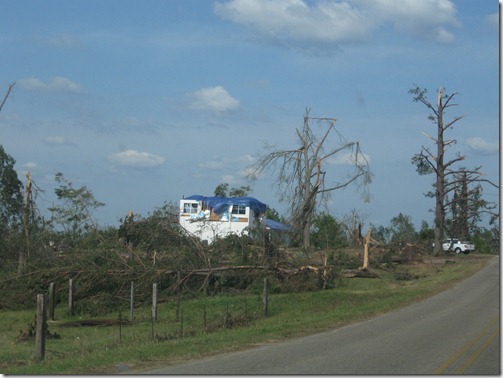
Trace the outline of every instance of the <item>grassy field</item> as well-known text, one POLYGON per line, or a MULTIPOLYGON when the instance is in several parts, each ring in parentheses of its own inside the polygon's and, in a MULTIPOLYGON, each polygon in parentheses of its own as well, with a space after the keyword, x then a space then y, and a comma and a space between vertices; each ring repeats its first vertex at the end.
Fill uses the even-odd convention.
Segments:
POLYGON ((29 325, 34 319, 35 309, 27 311, 0 311, 0 374, 120 374, 137 372, 217 353, 243 349, 258 345, 314 333, 370 318, 425 298, 446 289, 482 268, 491 256, 477 255, 460 255, 447 259, 412 265, 398 265, 395 271, 374 270, 381 278, 355 278, 337 279, 335 289, 323 291, 294 294, 270 294, 269 299, 269 309, 268 318, 263 316, 262 299, 261 295, 241 295, 212 297, 182 301, 177 317, 176 302, 159 303, 157 321, 151 322, 151 307, 134 308, 134 323, 119 325, 119 317, 128 319, 129 315, 116 313, 97 319, 83 319, 66 315, 66 308, 61 305, 56 308, 55 321, 48 321, 49 334, 57 334, 58 338, 48 338, 46 342, 46 354, 43 362, 35 362, 35 339, 18 341, 18 336, 29 329, 29 325), (84 324, 88 320, 96 321, 94 325, 84 324))

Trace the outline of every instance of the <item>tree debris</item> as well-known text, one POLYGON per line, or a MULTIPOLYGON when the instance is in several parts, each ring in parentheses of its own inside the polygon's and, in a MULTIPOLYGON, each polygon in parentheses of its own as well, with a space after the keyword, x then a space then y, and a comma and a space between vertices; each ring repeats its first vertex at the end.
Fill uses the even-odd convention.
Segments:
MULTIPOLYGON (((36 332, 36 315, 35 315, 33 320, 29 323, 27 329, 23 331, 24 330, 20 330, 20 333, 16 338, 15 342, 22 342, 26 341, 35 340, 36 332)), ((49 339, 61 339, 61 337, 57 332, 51 333, 49 330, 47 326, 46 328, 46 338, 49 339)))

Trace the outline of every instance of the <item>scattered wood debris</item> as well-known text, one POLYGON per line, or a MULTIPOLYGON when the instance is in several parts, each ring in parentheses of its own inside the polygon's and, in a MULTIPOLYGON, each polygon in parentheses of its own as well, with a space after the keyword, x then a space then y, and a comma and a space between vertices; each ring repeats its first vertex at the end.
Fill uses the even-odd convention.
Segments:
POLYGON ((103 326, 124 325, 128 325, 133 323, 127 320, 113 319, 102 319, 104 320, 96 319, 85 319, 83 320, 78 320, 65 322, 58 325, 60 327, 96 327, 103 326))
MULTIPOLYGON (((23 331, 24 330, 20 330, 20 334, 16 337, 16 342, 21 342, 25 341, 34 340, 36 336, 36 315, 35 315, 33 320, 29 323, 27 329, 23 331)), ((53 333, 49 331, 48 326, 46 329, 46 338, 49 339, 61 339, 61 336, 57 333, 55 332, 53 333)))

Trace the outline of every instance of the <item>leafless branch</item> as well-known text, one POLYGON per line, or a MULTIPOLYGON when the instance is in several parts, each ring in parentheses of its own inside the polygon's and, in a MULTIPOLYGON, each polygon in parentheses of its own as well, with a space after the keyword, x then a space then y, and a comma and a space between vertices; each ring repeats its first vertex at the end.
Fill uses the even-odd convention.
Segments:
POLYGON ((306 109, 303 130, 295 129, 300 143, 300 148, 287 150, 275 150, 259 159, 252 169, 249 178, 256 179, 266 170, 278 170, 278 178, 276 184, 276 188, 281 200, 288 200, 290 207, 291 219, 295 228, 302 230, 305 247, 309 245, 309 228, 312 215, 318 201, 322 201, 330 192, 347 186, 364 176, 363 184, 365 188, 370 182, 370 175, 368 162, 360 151, 359 142, 346 142, 335 127, 336 118, 309 117, 310 109, 306 109), (328 172, 324 169, 325 163, 332 157, 347 149, 353 149, 351 164, 355 167, 348 179, 341 184, 326 186, 325 181, 328 172), (319 137, 312 129, 309 124, 310 119, 326 123, 325 128, 319 137), (330 136, 335 132, 339 137, 340 143, 325 153, 330 136))
POLYGON ((0 113, 9 96, 12 90, 16 83, 17 82, 12 82, 14 83, 10 84, 4 97, 1 103, 0 104, 0 113))

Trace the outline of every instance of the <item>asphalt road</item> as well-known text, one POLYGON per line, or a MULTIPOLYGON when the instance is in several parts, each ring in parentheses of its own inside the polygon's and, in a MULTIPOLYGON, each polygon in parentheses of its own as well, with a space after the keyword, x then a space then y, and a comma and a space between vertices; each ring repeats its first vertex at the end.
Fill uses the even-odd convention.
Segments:
POLYGON ((448 290, 428 299, 397 311, 339 329, 293 340, 254 348, 246 351, 234 352, 142 373, 147 374, 201 374, 208 375, 227 374, 238 375, 307 374, 356 375, 421 374, 444 374, 499 375, 501 371, 500 348, 500 296, 499 257, 494 257, 486 268, 448 290))

